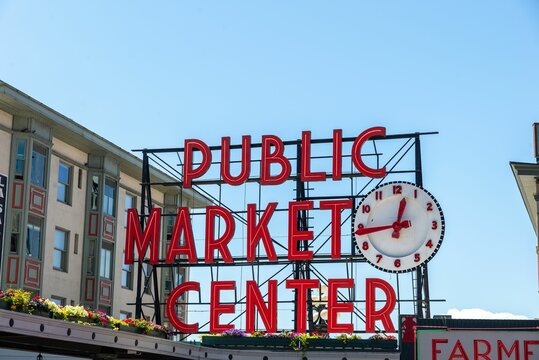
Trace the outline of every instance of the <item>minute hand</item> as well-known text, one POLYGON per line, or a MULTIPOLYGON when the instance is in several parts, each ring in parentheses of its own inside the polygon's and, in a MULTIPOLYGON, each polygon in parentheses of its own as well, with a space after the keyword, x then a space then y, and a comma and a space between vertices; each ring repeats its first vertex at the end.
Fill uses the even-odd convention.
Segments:
POLYGON ((382 231, 395 228, 397 225, 401 228, 407 228, 411 226, 411 222, 408 220, 407 220, 400 222, 398 225, 396 224, 382 226, 363 228, 358 228, 354 233, 360 236, 380 231, 382 231))
POLYGON ((364 228, 358 228, 355 233, 356 234, 361 236, 362 235, 366 235, 368 234, 393 228, 393 225, 385 225, 387 226, 383 226, 364 228))

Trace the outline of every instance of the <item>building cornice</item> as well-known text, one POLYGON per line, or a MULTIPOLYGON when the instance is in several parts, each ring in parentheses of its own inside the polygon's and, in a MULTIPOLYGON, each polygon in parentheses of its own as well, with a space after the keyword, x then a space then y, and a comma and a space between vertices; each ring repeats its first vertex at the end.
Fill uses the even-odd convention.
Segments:
MULTIPOLYGON (((88 153, 103 153, 116 159, 120 164, 122 171, 135 178, 139 178, 141 173, 142 165, 142 160, 133 154, 123 149, 74 121, 17 89, 10 85, 0 80, 0 109, 15 115, 33 117, 45 123, 53 129, 53 135, 63 141, 88 153)), ((202 207, 212 204, 209 200, 199 193, 191 189, 183 189, 184 194, 193 200, 193 207, 202 207)), ((152 180, 156 182, 173 182, 178 180, 167 175, 161 171, 152 166, 152 180)), ((158 189, 163 191, 166 189, 158 189)))
POLYGON ((510 165, 516 180, 522 198, 534 229, 537 235, 538 227, 538 208, 537 204, 539 200, 537 191, 539 175, 539 164, 533 163, 510 162, 510 165))

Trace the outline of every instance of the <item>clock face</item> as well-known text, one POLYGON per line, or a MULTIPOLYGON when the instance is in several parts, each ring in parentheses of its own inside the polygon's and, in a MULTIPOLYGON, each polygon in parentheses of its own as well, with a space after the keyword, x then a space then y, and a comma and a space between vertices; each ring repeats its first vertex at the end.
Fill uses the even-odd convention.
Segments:
POLYGON ((370 191, 356 209, 353 227, 354 234, 357 246, 368 262, 375 267, 384 271, 399 273, 411 271, 430 260, 436 253, 443 240, 445 224, 442 210, 435 198, 426 190, 414 184, 406 182, 390 182, 381 185, 370 191))

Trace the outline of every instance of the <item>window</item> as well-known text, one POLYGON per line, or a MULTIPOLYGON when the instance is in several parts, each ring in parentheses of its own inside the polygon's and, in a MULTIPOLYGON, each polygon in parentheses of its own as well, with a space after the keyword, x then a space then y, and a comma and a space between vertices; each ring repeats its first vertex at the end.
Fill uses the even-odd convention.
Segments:
POLYGON ((112 264, 112 244, 111 244, 104 242, 101 249, 100 256, 100 277, 108 279, 112 279, 111 278, 112 270, 111 272, 112 264))
POLYGON ((74 249, 74 254, 78 254, 79 240, 79 234, 77 233, 75 233, 74 240, 74 244, 73 251, 74 249))
POLYGON ((15 179, 20 179, 20 180, 24 179, 25 163, 25 159, 26 141, 20 138, 17 142, 16 154, 15 169, 15 179))
POLYGON ((60 161, 58 175, 57 200, 67 204, 71 204, 71 191, 72 167, 61 162, 60 161))
POLYGON ((152 266, 147 263, 143 263, 144 277, 144 292, 147 294, 151 294, 151 286, 150 277, 152 269, 152 266))
MULTIPOLYGON (((121 284, 123 288, 132 289, 132 278, 133 268, 132 264, 126 264, 122 262, 122 284, 121 284)), ((124 259, 125 257, 125 251, 124 253, 124 259)))
POLYGON ((171 291, 176 287, 180 285, 183 281, 183 271, 182 269, 174 268, 168 268, 166 272, 164 272, 165 280, 165 290, 170 292, 171 291))
POLYGON ((66 299, 64 298, 53 295, 52 295, 50 299, 53 302, 59 306, 65 306, 66 304, 66 299))
POLYGON ((175 217, 173 213, 172 212, 168 212, 167 216, 165 218, 165 224, 166 240, 169 241, 171 240, 174 226, 175 217))
POLYGON ((87 275, 95 275, 96 271, 97 254, 96 253, 96 240, 91 239, 87 242, 89 242, 88 251, 88 259, 86 271, 87 275))
POLYGON ((127 210, 131 208, 136 208, 136 197, 132 195, 126 193, 125 201, 124 226, 127 227, 127 210))
POLYGON ((91 210, 97 211, 99 206, 98 202, 99 196, 99 177, 95 175, 92 176, 91 189, 91 200, 90 198, 91 205, 90 203, 91 210))
POLYGON ((82 169, 79 168, 78 170, 78 174, 77 183, 79 189, 82 189, 82 169))
POLYGON ((69 233, 65 231, 60 229, 56 229, 55 232, 54 244, 53 257, 53 269, 67 272, 67 253, 69 238, 69 233))
POLYGON ((30 216, 28 220, 27 230, 26 249, 26 255, 29 257, 33 257, 39 259, 40 255, 41 231, 41 222, 37 217, 30 216))
POLYGON ((120 311, 119 318, 121 320, 127 319, 132 317, 132 313, 130 312, 120 311))
POLYGON ((35 144, 32 151, 31 172, 31 183, 40 187, 45 188, 46 180, 45 171, 46 173, 47 155, 47 149, 41 145, 35 144))
POLYGON ((10 246, 10 252, 15 253, 19 252, 19 243, 21 228, 21 213, 19 212, 14 212, 13 215, 12 219, 10 246))
POLYGON ((111 216, 115 216, 116 192, 116 182, 108 178, 105 180, 104 195, 103 213, 111 216))
POLYGON ((20 234, 14 233, 11 234, 10 245, 10 252, 15 253, 17 253, 18 249, 19 235, 20 234))

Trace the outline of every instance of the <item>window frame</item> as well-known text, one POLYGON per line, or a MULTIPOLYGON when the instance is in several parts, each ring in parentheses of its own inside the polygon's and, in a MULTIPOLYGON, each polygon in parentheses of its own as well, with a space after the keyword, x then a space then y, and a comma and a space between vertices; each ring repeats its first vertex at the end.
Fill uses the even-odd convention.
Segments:
POLYGON ((124 311, 120 311, 119 315, 119 319, 122 320, 130 318, 132 318, 132 312, 124 311))
POLYGON ((68 273, 68 264, 69 244, 70 232, 66 230, 59 228, 55 228, 55 232, 53 248, 53 253, 52 264, 54 270, 68 273), (63 250, 56 247, 56 241, 58 233, 63 233, 64 246, 63 250), (60 267, 57 267, 55 263, 55 255, 57 251, 61 253, 60 256, 61 262, 60 267))
POLYGON ((47 188, 47 176, 48 156, 49 156, 47 147, 36 142, 34 142, 32 146, 30 170, 30 183, 33 185, 38 186, 45 189, 47 188), (42 163, 37 161, 42 157, 42 163))
POLYGON ((94 211, 98 211, 99 209, 99 198, 100 182, 100 178, 99 176, 95 174, 91 174, 90 182, 89 187, 90 185, 90 210, 94 211))
POLYGON ((153 269, 152 265, 149 264, 145 262, 141 265, 143 265, 143 284, 144 284, 143 288, 143 292, 146 294, 152 294, 152 290, 151 273, 153 269))
POLYGON ((60 161, 58 167, 58 176, 57 195, 56 197, 57 201, 63 203, 67 205, 72 205, 72 196, 73 170, 73 166, 63 161, 60 161), (60 179, 62 165, 67 169, 67 183, 65 183, 60 179), (63 193, 65 198, 63 200, 59 198, 61 193, 60 188, 62 185, 64 189, 62 193, 63 193))
POLYGON ((18 254, 20 245, 21 235, 22 237, 21 230, 21 226, 22 212, 13 211, 11 221, 11 232, 9 248, 9 254, 18 254))
POLYGON ((124 206, 124 229, 125 227, 126 229, 128 220, 127 215, 128 212, 126 211, 130 208, 136 208, 137 196, 127 192, 125 193, 124 206), (129 208, 127 202, 128 198, 132 199, 132 201, 129 208))
POLYGON ((114 180, 106 176, 104 183, 103 190, 103 202, 102 211, 104 215, 108 215, 116 218, 116 212, 117 204, 116 206, 117 198, 117 181, 114 180), (112 190, 112 196, 109 197, 108 190, 112 190))
POLYGON ((29 214, 26 229, 26 233, 25 256, 27 257, 34 258, 41 261, 42 246, 43 240, 43 220, 40 218, 29 214), (29 246, 31 247, 34 241, 30 236, 30 231, 35 231, 37 228, 39 232, 38 234, 37 251, 37 256, 30 252, 29 246))
POLYGON ((99 260, 99 277, 105 279, 112 280, 113 276, 113 266, 114 248, 113 244, 109 243, 110 242, 103 241, 100 249, 99 260), (108 256, 106 255, 108 251, 108 256))
POLYGON ((18 138, 15 143, 15 159, 14 178, 18 180, 24 180, 26 164, 26 155, 27 139, 18 138))
MULTIPOLYGON (((132 290, 133 288, 133 264, 126 264, 122 261, 122 272, 121 283, 121 287, 125 289, 132 290), (126 284, 124 284, 124 272, 126 275, 126 284)), ((124 252, 124 259, 125 257, 125 250, 124 252)))
POLYGON ((59 306, 65 306, 66 304, 66 298, 54 295, 51 295, 50 300, 55 303, 59 306))

